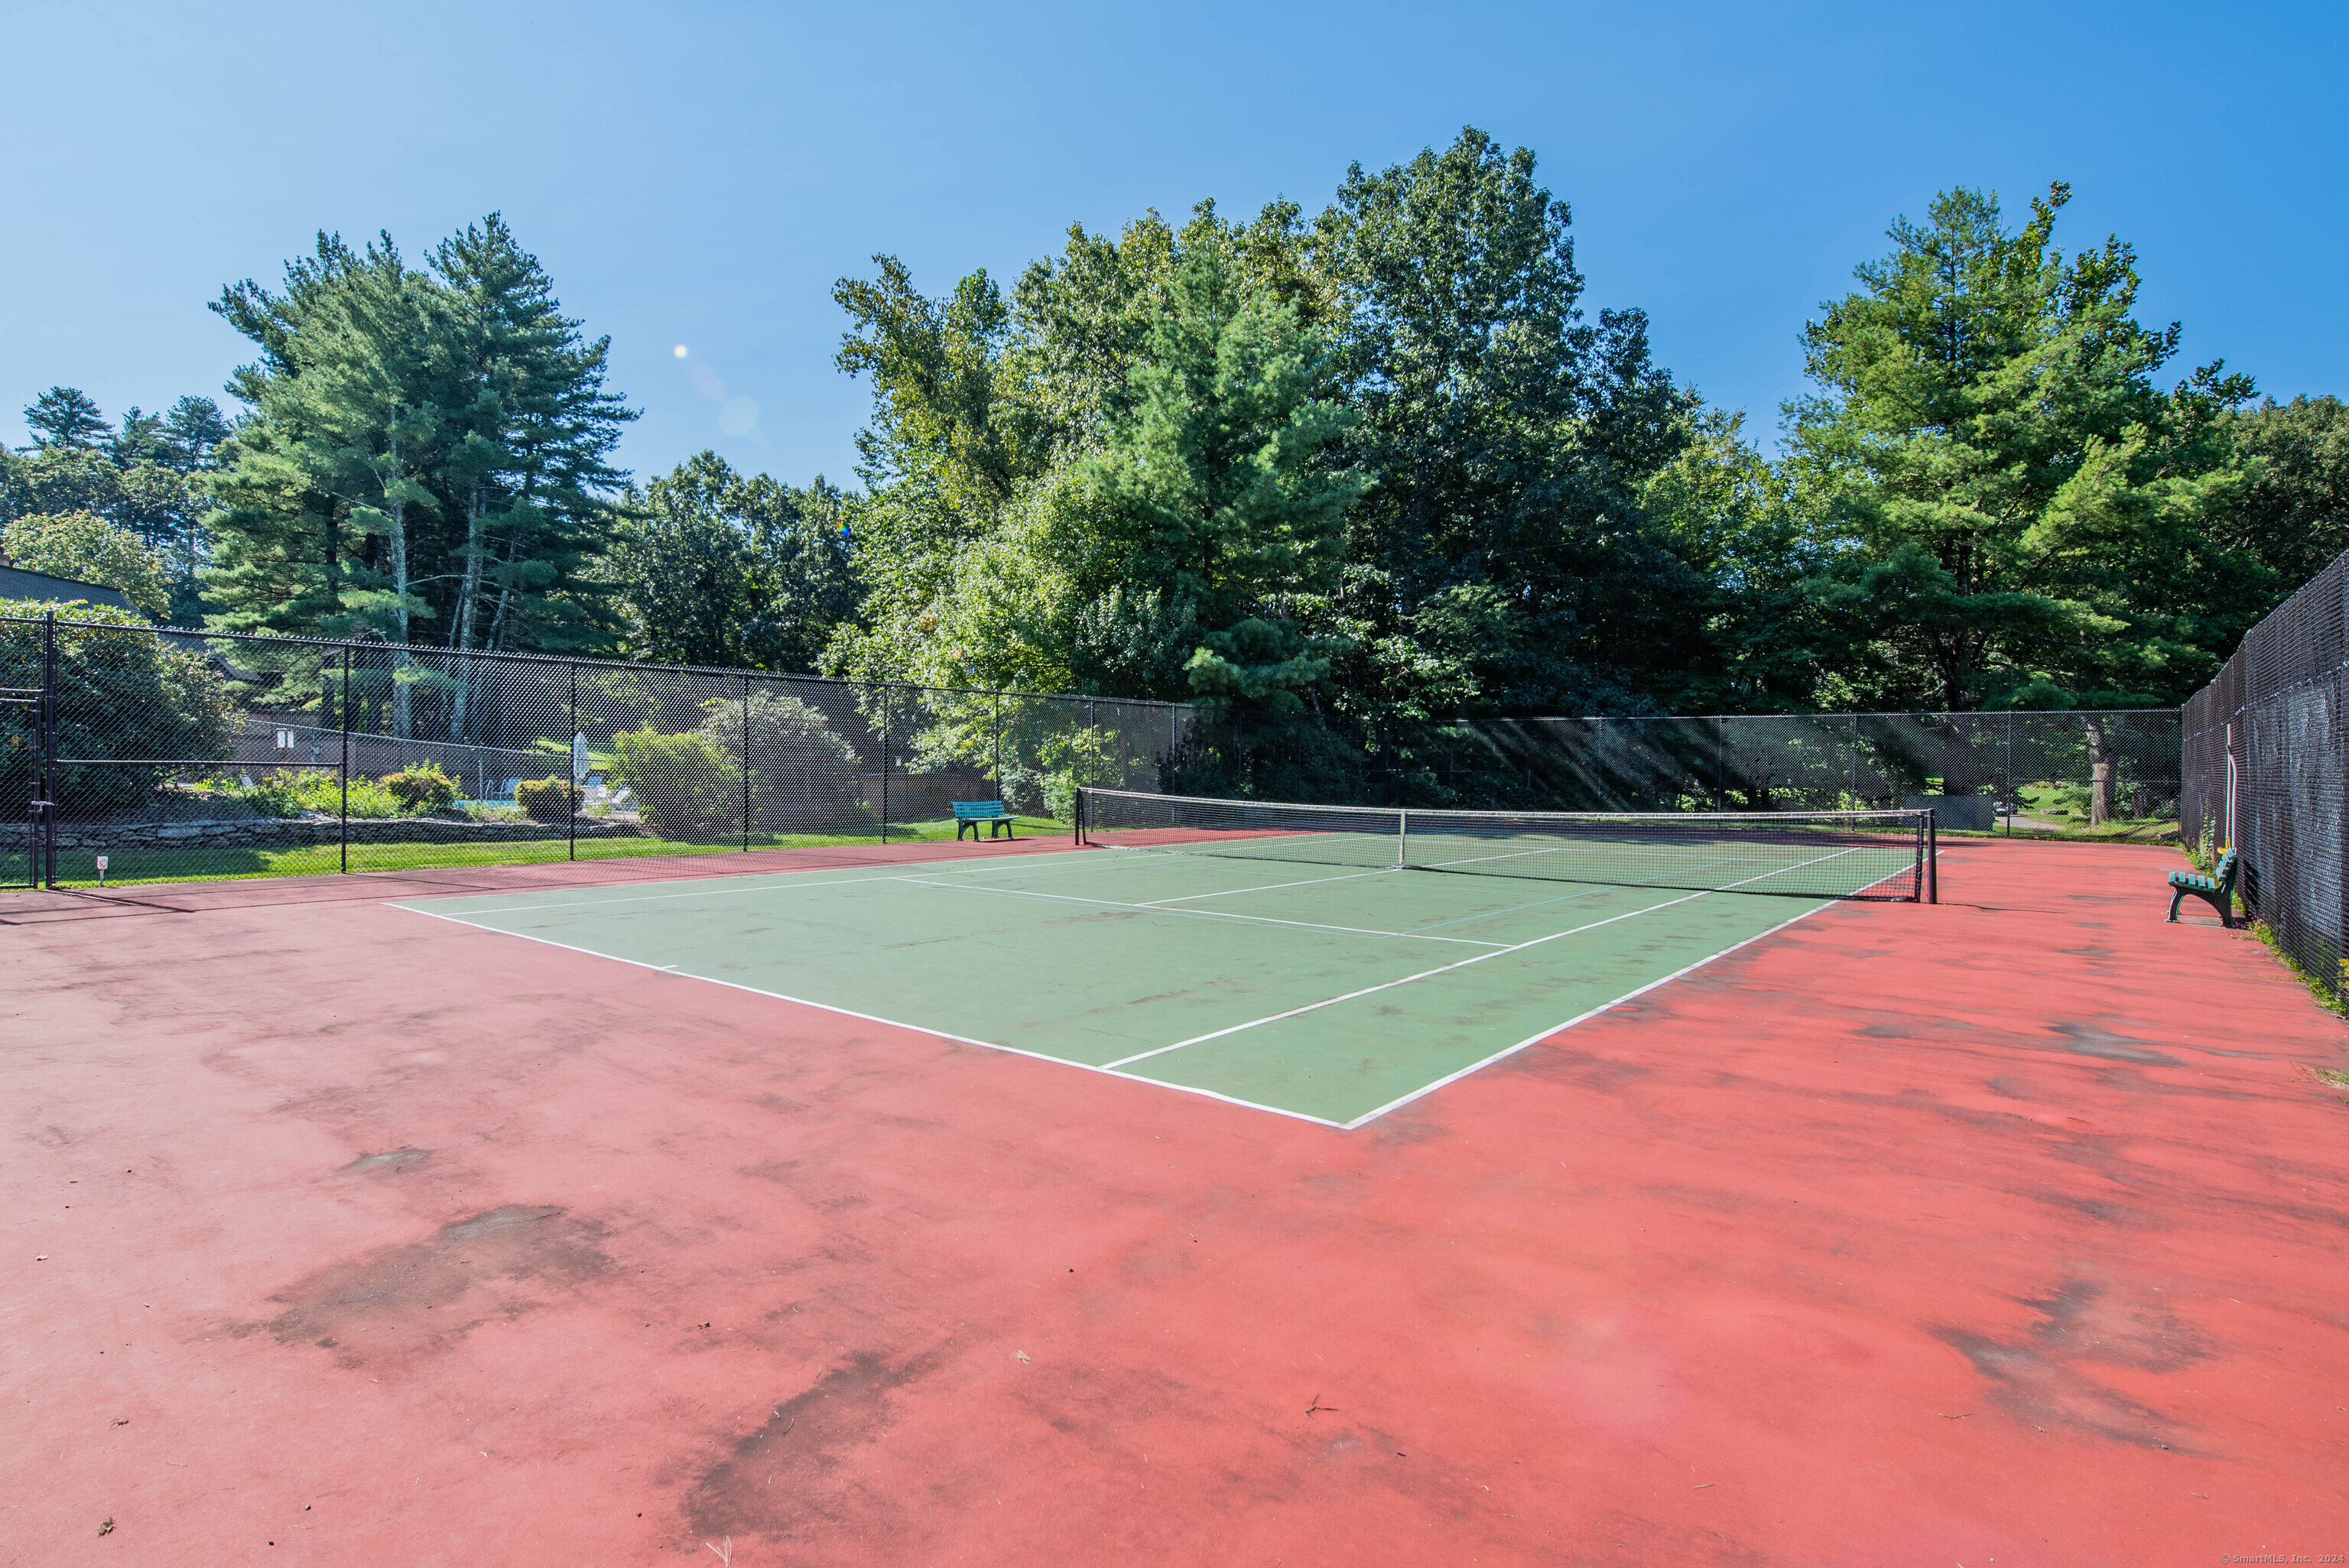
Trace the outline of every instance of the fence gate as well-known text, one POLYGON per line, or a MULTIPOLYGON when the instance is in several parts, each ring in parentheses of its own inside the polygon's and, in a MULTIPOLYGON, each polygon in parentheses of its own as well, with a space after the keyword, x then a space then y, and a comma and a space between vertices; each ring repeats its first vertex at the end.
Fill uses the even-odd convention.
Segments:
POLYGON ((36 679, 39 683, 0 685, 0 734, 5 737, 0 769, 0 887, 39 886, 52 789, 54 628, 52 620, 44 624, 38 664, 0 664, 0 679, 36 679))

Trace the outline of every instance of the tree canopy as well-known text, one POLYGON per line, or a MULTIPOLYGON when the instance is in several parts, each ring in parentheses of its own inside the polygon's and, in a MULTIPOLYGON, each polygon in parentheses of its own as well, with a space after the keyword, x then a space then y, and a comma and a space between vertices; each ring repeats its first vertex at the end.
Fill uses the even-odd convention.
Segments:
POLYGON ((607 345, 562 312, 551 276, 495 213, 409 261, 387 234, 357 247, 323 233, 274 289, 240 282, 211 305, 255 347, 230 382, 235 418, 197 396, 112 419, 78 388, 53 386, 25 409, 30 445, 0 455, 0 523, 150 562, 174 619, 444 648, 458 675, 399 667, 460 734, 466 658, 487 650, 569 650, 958 686, 1176 699, 1234 714, 1295 712, 1368 736, 1452 714, 1741 712, 2174 704, 2204 682, 2251 625, 2349 542, 2349 412, 2332 396, 2266 403, 2220 360, 2179 370, 2182 327, 2138 320, 2139 259, 2124 238, 2058 247, 2069 188, 2056 182, 2012 216, 1994 193, 1957 185, 1887 229, 1886 244, 1799 332, 1809 392, 1781 407, 1777 450, 1655 362, 1642 310, 1586 302, 1568 205, 1543 184, 1535 155, 1473 129, 1387 169, 1351 168, 1318 213, 1285 198, 1236 219, 1205 200, 1177 222, 1146 211, 1112 233, 1078 227, 1009 280, 978 269, 928 294, 895 256, 833 287, 846 321, 836 364, 871 391, 854 490, 739 472, 708 451, 637 485, 611 462, 629 407, 605 385, 607 345))

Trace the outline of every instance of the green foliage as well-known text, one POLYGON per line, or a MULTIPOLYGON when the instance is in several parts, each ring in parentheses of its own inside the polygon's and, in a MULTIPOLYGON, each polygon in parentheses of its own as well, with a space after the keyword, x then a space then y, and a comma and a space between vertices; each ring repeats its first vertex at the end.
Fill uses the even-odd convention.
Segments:
POLYGON ((2222 547, 2213 522, 2235 502, 2244 479, 2223 438, 2226 411, 2250 396, 2250 382, 2212 363, 2168 394, 2152 377, 2176 352, 2180 329, 2147 330, 2131 316, 2138 284, 2133 251, 2117 239, 2067 260, 2051 245, 2057 213, 2070 194, 2060 183, 2011 232, 1993 196, 1960 188, 1935 200, 1929 223, 1895 222, 1891 254, 1857 269, 1861 286, 1806 328, 1808 372, 1822 392, 1790 406, 1790 482, 1816 535, 1841 558, 1818 579, 1822 614, 1879 704, 1970 709, 1991 704, 2111 706, 2178 700, 2207 678, 2240 628, 2211 621, 2255 565, 2222 547))
POLYGON ((1082 465, 1081 484, 1098 518, 1091 603, 1114 593, 1154 593, 1156 603, 1178 605, 1197 624, 1197 644, 1184 665, 1190 690, 1212 700, 1278 708, 1302 707, 1298 693, 1326 676, 1337 642, 1308 635, 1293 614, 1297 601, 1334 586, 1345 511, 1369 489, 1370 479, 1323 460, 1355 416, 1318 395, 1331 373, 1327 346, 1299 325, 1296 307, 1263 293, 1247 293, 1239 268, 1216 246, 1200 246, 1175 269, 1140 364, 1129 377, 1130 407, 1110 420, 1103 451, 1082 465))
POLYGON ((632 791, 644 821, 664 833, 691 837, 727 830, 740 820, 741 782, 739 757, 699 731, 665 735, 649 728, 614 735, 609 778, 632 791))
POLYGON ((240 775, 223 773, 183 791, 197 798, 233 801, 260 815, 290 819, 310 814, 335 816, 347 815, 354 819, 383 820, 413 814, 409 806, 389 787, 390 783, 354 775, 346 792, 340 774, 333 769, 264 769, 247 784, 240 775))
MULTIPOLYGON (((569 649, 600 645, 607 626, 587 566, 610 530, 609 496, 624 477, 605 460, 630 411, 603 387, 607 342, 585 339, 560 309, 548 277, 495 214, 435 247, 427 267, 409 267, 387 235, 359 250, 322 234, 313 255, 289 263, 281 293, 245 281, 226 290, 212 307, 262 350, 231 382, 250 413, 224 446, 214 562, 205 578, 222 628, 371 635, 458 648, 569 649)), ((450 734, 467 734, 461 682, 447 713, 450 734)))
POLYGON ((834 294, 853 318, 838 363, 872 379, 874 421, 858 438, 869 499, 854 512, 856 564, 866 591, 862 615, 836 632, 824 663, 833 672, 937 686, 1188 693, 1186 664, 1201 643, 1190 602, 1115 558, 1097 456, 1123 428, 1129 454, 1152 346, 1164 333, 1175 275, 1188 258, 1216 258, 1237 298, 1290 307, 1293 333, 1317 320, 1317 288, 1302 272, 1293 207, 1275 205, 1252 224, 1231 224, 1204 202, 1179 232, 1152 213, 1111 240, 1073 228, 1061 257, 1030 266, 1009 299, 985 273, 973 273, 938 300, 920 295, 902 263, 881 256, 875 280, 842 280, 834 294))
POLYGON ((803 491, 760 476, 741 478, 713 452, 703 452, 652 483, 624 505, 605 568, 624 623, 623 645, 630 656, 659 662, 793 672, 812 671, 833 631, 855 615, 859 593, 843 531, 848 511, 843 494, 819 478, 803 491))
MULTIPOLYGON (((233 705, 224 682, 202 652, 154 636, 138 616, 113 606, 78 602, 10 603, 9 615, 38 616, 49 612, 79 624, 56 626, 56 753, 62 757, 205 758, 227 755, 234 735, 233 705)), ((148 804, 166 770, 135 767, 65 765, 57 770, 57 799, 73 801, 77 811, 96 818, 137 810, 148 804)), ((31 708, 0 707, 0 799, 28 799, 41 752, 31 708)), ((0 686, 23 688, 40 685, 45 657, 40 620, 0 619, 0 686)))
MULTIPOLYGON (((2349 412, 2333 397, 2251 407, 2251 383, 2215 361, 2165 387, 2181 329, 2139 324, 2136 254, 2117 237, 2071 256, 2055 248, 2060 183, 2012 225, 1993 195, 1959 187, 1941 195, 1804 331, 1813 396, 1788 405, 1779 461, 1653 363, 1640 311, 1586 311, 1567 206, 1538 181, 1535 157, 1472 129, 1389 169, 1352 168, 1323 211, 1279 201, 1237 222, 1206 201, 1174 222, 1151 211, 1112 233, 1077 228, 1007 284, 978 270, 932 297, 893 256, 833 291, 849 319, 837 363, 873 392, 855 495, 740 474, 705 452, 634 491, 608 459, 628 410, 605 387, 605 346, 562 314, 548 276, 494 214, 409 264, 387 236, 357 248, 324 235, 274 291, 236 284, 212 307, 255 345, 233 430, 203 397, 111 421, 84 393, 54 387, 26 411, 35 445, 0 455, 0 522, 60 518, 121 560, 70 569, 181 621, 450 647, 439 665, 396 651, 365 692, 392 732, 480 740, 471 651, 616 647, 636 659, 838 674, 946 689, 915 707, 871 687, 861 700, 924 765, 979 764, 1023 799, 1061 799, 1092 765, 1081 744, 1002 714, 994 689, 1200 701, 1227 730, 1222 785, 1315 794, 1354 789, 1366 748, 1395 789, 1436 789, 1410 737, 1451 715, 2125 706, 2178 700, 2205 678, 2250 626, 2349 542, 2349 412)), ((800 771, 775 800, 851 793, 854 760, 819 717, 713 711, 691 737, 647 696, 637 744, 647 810, 700 832, 738 816, 740 777, 715 784, 709 748, 771 747, 800 771)))
POLYGON ((1637 487, 1683 444, 1693 402, 1648 363, 1643 317, 1628 312, 1581 324, 1565 210, 1532 180, 1533 160, 1469 130, 1451 148, 1373 177, 1356 169, 1332 209, 1309 227, 1287 202, 1236 225, 1204 202, 1179 231, 1152 214, 1112 241, 1074 230, 1061 257, 1030 267, 1009 300, 983 273, 926 300, 895 260, 835 291, 854 321, 839 362, 872 378, 875 418, 861 438, 871 499, 857 516, 859 567, 870 587, 864 617, 834 638, 828 667, 865 676, 1284 707, 1339 702, 1367 722, 1497 701, 1573 709, 1635 702, 1626 687, 1691 642, 1700 581, 1645 524, 1637 487))
POLYGON ((53 387, 22 412, 37 449, 97 449, 102 438, 112 435, 112 427, 105 420, 96 402, 77 387, 53 387))
POLYGON ((24 569, 119 591, 149 618, 161 618, 169 605, 165 563, 134 534, 86 511, 17 517, 0 530, 0 556, 24 569))
POLYGON ((2249 480, 2235 507, 2219 520, 2229 543, 2255 559, 2261 573, 2252 595, 2237 609, 2234 620, 2246 624, 2316 574, 2349 545, 2349 404, 2330 396, 2296 397, 2287 405, 2271 402, 2232 415, 2227 429, 2246 467, 2249 480))
POLYGON ((448 810, 455 805, 460 792, 460 783, 436 762, 429 761, 410 762, 401 770, 383 777, 381 784, 410 814, 448 810))
POLYGON ((1530 150, 1507 151, 1472 128, 1446 148, 1372 175, 1356 167, 1313 229, 1312 261, 1333 282, 1347 324, 1348 397, 1362 417, 1352 451, 1380 482, 1352 516, 1347 572, 1329 614, 1359 652, 1339 664, 1338 689, 1367 717, 1423 716, 1479 706, 1541 712, 1602 712, 1642 706, 1638 690, 1686 655, 1701 583, 1641 514, 1637 488, 1681 449, 1696 400, 1651 363, 1642 313, 1602 312, 1595 325, 1583 318, 1566 206, 1537 183, 1530 150))
POLYGON ((210 398, 184 396, 162 417, 146 415, 134 406, 126 412, 119 431, 108 424, 93 401, 76 389, 58 387, 26 412, 36 434, 36 446, 23 453, 0 450, 0 523, 28 516, 87 511, 131 532, 167 562, 168 606, 156 611, 179 624, 194 624, 202 615, 196 577, 208 552, 202 521, 211 505, 204 486, 228 428, 210 398))
POLYGON ((551 775, 540 780, 525 780, 518 783, 515 790, 517 805, 530 820, 544 822, 567 821, 578 810, 583 799, 582 793, 573 782, 558 776, 551 775))
MULTIPOLYGON (((748 764, 753 831, 792 831, 835 821, 857 796, 856 753, 817 709, 798 697, 770 689, 753 689, 747 700, 749 733, 745 738, 745 700, 717 699, 702 704, 707 717, 693 734, 706 743, 709 755, 724 759, 734 793, 720 813, 698 805, 695 820, 710 826, 740 817, 741 771, 748 764)), ((706 799, 718 801, 714 786, 706 799)))
POLYGON ((1039 748, 1041 768, 1040 794, 1047 817, 1064 822, 1072 819, 1077 788, 1133 788, 1154 782, 1132 777, 1121 764, 1118 738, 1112 730, 1089 727, 1048 738, 1039 748))

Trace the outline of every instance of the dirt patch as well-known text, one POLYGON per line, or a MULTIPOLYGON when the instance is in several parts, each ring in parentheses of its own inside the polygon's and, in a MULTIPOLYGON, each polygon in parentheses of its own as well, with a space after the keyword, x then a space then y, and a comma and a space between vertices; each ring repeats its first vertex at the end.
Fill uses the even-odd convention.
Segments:
POLYGON ((431 1150, 406 1147, 386 1152, 362 1155, 338 1169, 337 1174, 357 1174, 388 1170, 395 1173, 420 1165, 430 1158, 431 1150))
POLYGON ((2051 1026, 2051 1031, 2066 1042, 2058 1048, 2086 1056, 2142 1065, 2176 1067, 2184 1065, 2178 1058, 2155 1047, 2151 1043, 2130 1039, 2096 1026, 2074 1023, 2057 1023, 2051 1026))
POLYGON ((335 1350, 345 1366, 436 1347, 491 1316, 513 1317, 539 1304, 539 1298, 518 1287, 572 1289, 607 1272, 611 1264, 599 1244, 607 1229, 596 1222, 569 1217, 560 1206, 504 1205, 442 1227, 427 1241, 385 1247, 328 1266, 269 1298, 286 1306, 276 1317, 233 1326, 237 1336, 264 1331, 283 1345, 311 1344, 335 1350))
POLYGON ((2173 1373, 2209 1358, 2194 1326, 2156 1299, 2125 1301, 2102 1282, 2075 1276, 2062 1283, 2044 1297, 2023 1301, 2041 1316, 2020 1336, 2002 1337, 1946 1326, 1928 1326, 1928 1332, 1965 1356, 1987 1384, 1988 1398, 2009 1415, 2041 1429, 2061 1425, 2134 1446, 2173 1451, 2189 1451, 2171 1417, 2105 1384, 2090 1368, 2098 1364, 2141 1372, 2173 1373))
POLYGON ((880 1353, 860 1352, 824 1373, 811 1387, 777 1406, 758 1429, 734 1443, 728 1456, 704 1472, 683 1501, 688 1528, 699 1536, 793 1535, 840 1512, 830 1479, 849 1453, 874 1445, 896 1418, 891 1397, 936 1368, 944 1351, 934 1350, 895 1364, 880 1353))

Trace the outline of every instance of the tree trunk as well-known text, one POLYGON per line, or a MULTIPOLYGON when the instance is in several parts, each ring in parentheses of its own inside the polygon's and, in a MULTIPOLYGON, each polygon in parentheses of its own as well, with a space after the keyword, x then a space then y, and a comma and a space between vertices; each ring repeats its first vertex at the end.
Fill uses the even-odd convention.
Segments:
POLYGON ((2103 825, 2116 814, 2116 768, 2103 719, 2091 716, 2084 720, 2090 765, 2089 826, 2103 825))
POLYGON ((467 511, 467 555, 460 580, 456 641, 459 661, 450 733, 451 740, 461 740, 469 734, 471 659, 483 559, 482 540, 483 496, 478 484, 470 494, 467 511))

